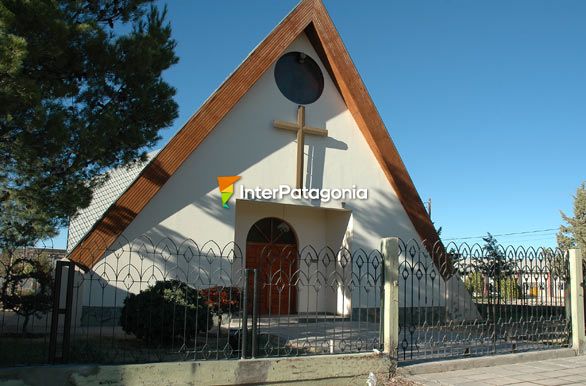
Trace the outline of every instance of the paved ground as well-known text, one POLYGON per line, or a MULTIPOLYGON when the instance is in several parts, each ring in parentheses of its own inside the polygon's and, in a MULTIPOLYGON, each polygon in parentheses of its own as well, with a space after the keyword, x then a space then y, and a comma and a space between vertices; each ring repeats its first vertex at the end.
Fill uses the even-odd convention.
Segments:
POLYGON ((586 356, 541 361, 471 369, 411 376, 410 379, 422 385, 472 385, 476 386, 499 385, 513 385, 517 386, 534 385, 586 385, 586 356))
MULTIPOLYGON (((320 315, 316 318, 295 316, 267 317, 260 317, 259 322, 258 333, 279 337, 286 341, 287 347, 305 349, 310 352, 346 353, 351 352, 370 352, 374 349, 380 349, 379 334, 379 324, 365 321, 352 321, 345 318, 328 317, 320 315)), ((242 324, 241 320, 235 318, 230 321, 230 328, 239 329, 242 324)), ((252 323, 249 318, 248 324, 252 323)))

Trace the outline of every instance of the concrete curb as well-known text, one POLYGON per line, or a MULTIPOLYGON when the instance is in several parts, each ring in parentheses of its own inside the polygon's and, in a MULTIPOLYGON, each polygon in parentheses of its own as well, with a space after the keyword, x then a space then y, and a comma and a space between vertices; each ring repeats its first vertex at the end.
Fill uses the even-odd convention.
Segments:
POLYGON ((288 358, 207 361, 191 362, 154 363, 134 365, 73 365, 20 367, 0 369, 0 385, 154 385, 221 385, 244 384, 313 384, 364 385, 370 372, 375 373, 379 379, 386 379, 392 367, 392 361, 387 355, 365 354, 331 355, 288 358))
POLYGON ((448 360, 441 360, 433 362, 401 366, 397 369, 397 374, 401 376, 405 376, 463 370, 481 367, 487 367, 528 362, 570 357, 577 356, 576 351, 570 348, 556 349, 522 353, 497 355, 472 358, 448 360))

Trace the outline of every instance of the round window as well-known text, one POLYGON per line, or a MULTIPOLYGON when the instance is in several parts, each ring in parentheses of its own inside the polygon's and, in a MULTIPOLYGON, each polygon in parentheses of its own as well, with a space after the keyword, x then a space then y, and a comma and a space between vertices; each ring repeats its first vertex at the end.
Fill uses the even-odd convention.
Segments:
POLYGON ((312 58, 305 54, 300 52, 289 52, 278 59, 275 68, 275 78, 278 88, 285 97, 294 103, 303 105, 313 103, 321 96, 324 86, 324 78, 319 66, 312 58))

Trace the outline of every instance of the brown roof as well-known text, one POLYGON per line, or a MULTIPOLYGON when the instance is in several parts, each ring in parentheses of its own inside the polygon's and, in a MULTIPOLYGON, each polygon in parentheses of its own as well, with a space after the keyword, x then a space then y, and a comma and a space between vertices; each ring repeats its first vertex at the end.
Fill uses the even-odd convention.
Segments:
POLYGON ((306 33, 329 73, 390 183, 393 187, 420 237, 429 245, 435 245, 443 253, 432 253, 435 262, 443 273, 451 271, 437 233, 394 144, 332 21, 320 0, 302 0, 300 4, 279 24, 189 120, 141 173, 134 182, 105 213, 70 254, 70 259, 90 268, 114 242, 165 183, 235 105, 282 54, 287 47, 302 33, 306 33))

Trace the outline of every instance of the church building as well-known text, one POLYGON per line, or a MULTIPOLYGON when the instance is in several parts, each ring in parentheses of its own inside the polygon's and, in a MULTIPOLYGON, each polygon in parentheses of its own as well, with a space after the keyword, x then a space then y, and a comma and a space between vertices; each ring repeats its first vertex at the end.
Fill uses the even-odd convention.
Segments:
MULTIPOLYGON (((113 170, 109 182, 95 193, 92 204, 70 221, 68 257, 89 271, 112 281, 112 274, 98 268, 103 262, 116 257, 116 251, 133 249, 136 253, 124 260, 143 281, 152 274, 139 272, 140 263, 152 258, 140 252, 139 240, 148 239, 154 249, 172 242, 178 250, 188 240, 201 249, 209 248, 210 241, 221 248, 230 244, 241 253, 240 267, 272 272, 266 254, 276 255, 289 271, 311 270, 299 255, 310 248, 318 253, 325 248, 335 251, 378 250, 382 238, 393 237, 439 246, 439 237, 408 172, 343 42, 320 0, 303 0, 249 55, 161 150, 150 154, 148 162, 130 169, 113 170)), ((262 301, 261 313, 293 314, 307 311, 323 311, 349 315, 355 306, 357 295, 337 291, 316 310, 300 292, 296 300, 281 304, 262 301)), ((438 280, 451 280, 445 261, 429 261, 437 266, 438 280)), ((198 259, 185 258, 183 272, 194 272, 200 268, 198 259)), ((447 290, 429 303, 442 306, 450 295, 447 290)), ((173 261, 159 255, 150 263, 161 266, 173 261)), ((354 261, 344 275, 349 278, 358 269, 354 261)), ((223 269, 219 260, 216 267, 226 275, 233 275, 234 269, 223 269)), ((221 275, 210 275, 210 281, 223 281, 221 275)), ((135 293, 140 289, 132 284, 125 288, 135 293)))

